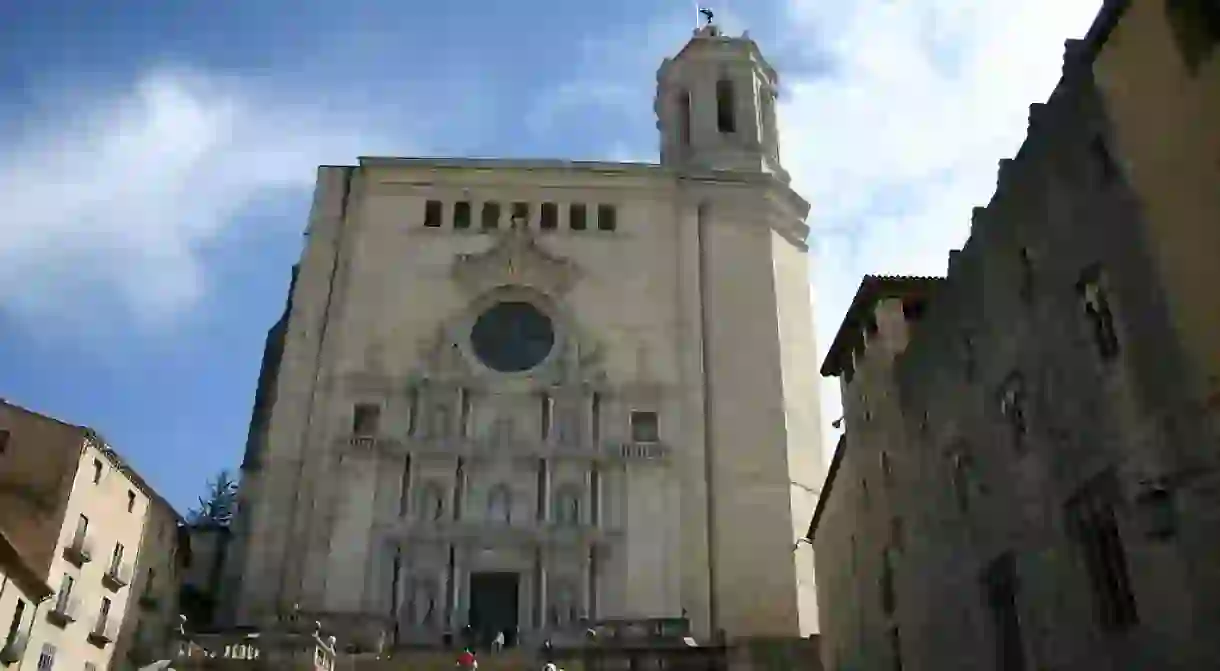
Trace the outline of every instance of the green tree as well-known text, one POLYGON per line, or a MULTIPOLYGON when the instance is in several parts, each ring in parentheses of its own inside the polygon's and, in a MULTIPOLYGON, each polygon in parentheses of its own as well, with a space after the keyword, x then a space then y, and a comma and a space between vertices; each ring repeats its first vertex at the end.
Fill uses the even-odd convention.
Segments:
POLYGON ((188 511, 187 519, 192 524, 215 524, 226 526, 231 522, 235 511, 238 488, 238 484, 227 469, 219 472, 207 485, 208 489, 207 494, 198 498, 199 506, 188 511))

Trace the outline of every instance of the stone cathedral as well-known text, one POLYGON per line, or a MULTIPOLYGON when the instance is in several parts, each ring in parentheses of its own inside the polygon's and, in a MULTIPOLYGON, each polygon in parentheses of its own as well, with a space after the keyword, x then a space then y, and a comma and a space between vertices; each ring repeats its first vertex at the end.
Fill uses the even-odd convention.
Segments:
POLYGON ((495 159, 361 158, 356 166, 320 168, 302 256, 295 270, 285 313, 268 338, 245 460, 234 550, 226 567, 229 617, 237 624, 267 622, 295 610, 363 635, 392 635, 399 644, 434 642, 459 629, 519 632, 523 642, 583 629, 586 620, 688 617, 697 636, 786 637, 817 631, 813 562, 804 537, 823 474, 817 374, 806 241, 808 204, 792 190, 780 160, 776 114, 777 76, 748 35, 728 37, 710 22, 658 71, 655 107, 660 143, 660 164, 495 159))

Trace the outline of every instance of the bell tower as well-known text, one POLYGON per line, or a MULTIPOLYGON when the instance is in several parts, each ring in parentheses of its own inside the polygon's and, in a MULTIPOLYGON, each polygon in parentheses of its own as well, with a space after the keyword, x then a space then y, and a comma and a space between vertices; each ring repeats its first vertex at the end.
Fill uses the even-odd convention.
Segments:
POLYGON ((695 31, 693 37, 677 55, 664 61, 658 71, 655 109, 661 141, 661 161, 663 165, 686 169, 767 172, 786 183, 789 177, 780 164, 775 104, 778 82, 776 73, 763 57, 756 43, 745 33, 739 37, 727 37, 710 21, 695 31))

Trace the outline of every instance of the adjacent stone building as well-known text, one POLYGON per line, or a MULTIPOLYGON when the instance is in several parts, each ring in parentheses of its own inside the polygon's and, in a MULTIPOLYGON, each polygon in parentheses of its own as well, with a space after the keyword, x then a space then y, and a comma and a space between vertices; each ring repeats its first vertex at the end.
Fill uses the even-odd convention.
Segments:
POLYGON ((176 622, 176 581, 172 567, 177 552, 176 535, 178 515, 126 462, 91 429, 68 424, 0 400, 0 528, 39 578, 55 590, 54 597, 31 606, 33 619, 19 667, 48 669, 55 665, 88 669, 120 669, 167 655, 168 631, 176 622), (157 597, 157 607, 142 602, 139 594, 157 597), (162 581, 149 580, 150 571, 164 571, 162 581))
POLYGON ((1170 62, 1162 2, 1107 3, 1085 39, 1068 41, 1062 79, 1046 103, 1031 105, 1029 135, 1015 158, 1001 161, 996 194, 986 207, 975 209, 969 241, 951 256, 945 279, 869 277, 864 280, 821 371, 840 378, 846 427, 809 532, 818 566, 823 660, 827 669, 1214 669, 1220 665, 1220 519, 1220 426, 1212 376, 1220 347, 1220 303, 1203 279, 1215 274, 1217 214, 1215 51, 1196 65, 1196 82, 1170 62))
POLYGON ((814 508, 822 467, 804 201, 792 191, 780 162, 775 111, 777 76, 749 37, 727 37, 709 24, 658 72, 655 111, 661 138, 661 164, 492 159, 361 158, 358 166, 320 168, 305 250, 295 273, 287 314, 270 334, 245 461, 233 550, 233 619, 255 624, 299 611, 321 618, 345 640, 389 636, 399 643, 433 643, 467 625, 486 635, 503 628, 529 639, 583 629, 581 619, 689 616, 699 637, 722 631, 730 637, 800 636, 816 630, 816 603, 808 545, 793 549, 814 508))

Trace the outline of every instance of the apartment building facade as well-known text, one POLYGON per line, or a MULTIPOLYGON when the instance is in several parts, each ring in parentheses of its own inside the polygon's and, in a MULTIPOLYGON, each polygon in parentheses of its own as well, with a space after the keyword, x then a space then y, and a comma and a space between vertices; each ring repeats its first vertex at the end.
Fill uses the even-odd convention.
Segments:
MULTIPOLYGON (((33 620, 24 654, 15 668, 47 670, 55 668, 90 669, 127 668, 134 628, 142 623, 162 631, 172 626, 172 599, 153 617, 134 617, 144 583, 135 577, 173 559, 177 536, 164 531, 172 518, 176 527, 177 514, 97 433, 0 401, 0 429, 6 437, 6 448, 0 456, 0 528, 8 534, 16 548, 29 559, 31 569, 55 592, 33 620), (158 542, 161 533, 168 533, 168 540, 158 542)), ((167 581, 164 594, 177 592, 167 581)))
MULTIPOLYGON (((0 529, 0 625, 7 625, 0 640, 0 668, 7 669, 22 659, 28 646, 29 636, 38 612, 51 596, 53 592, 20 553, 7 536, 0 529)), ((0 433, 0 441, 5 440, 0 433)))

